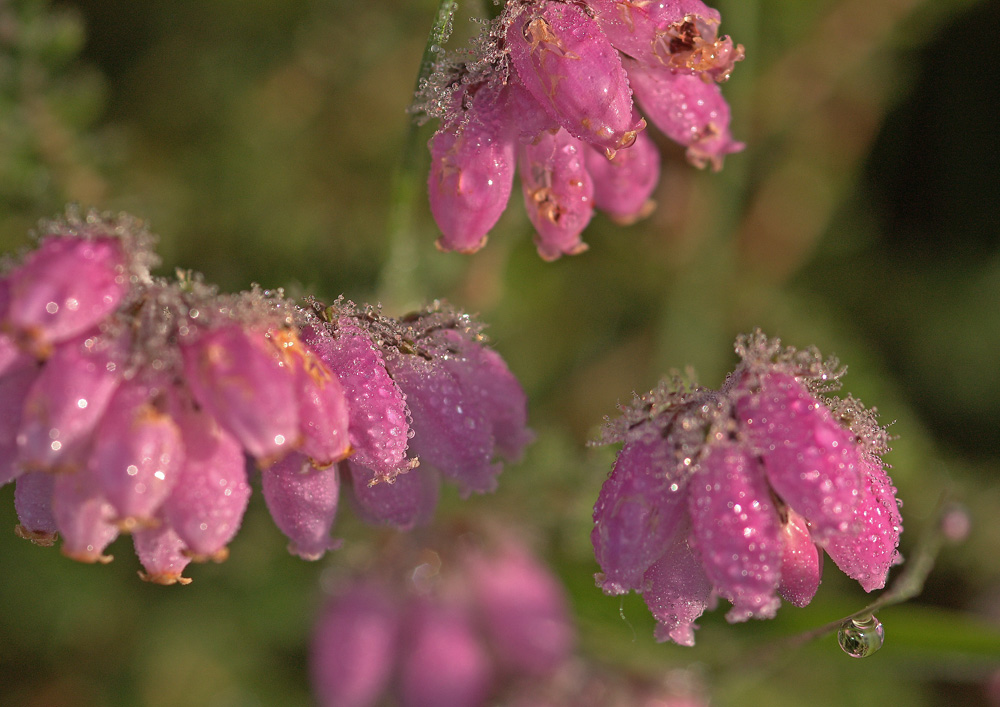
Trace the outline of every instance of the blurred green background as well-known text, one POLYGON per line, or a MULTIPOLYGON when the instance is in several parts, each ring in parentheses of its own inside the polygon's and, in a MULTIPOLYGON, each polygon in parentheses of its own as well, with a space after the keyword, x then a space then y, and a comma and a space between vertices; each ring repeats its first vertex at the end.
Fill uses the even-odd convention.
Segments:
MULTIPOLYGON (((658 137, 665 164, 653 217, 624 229, 597 215, 585 234, 589 252, 549 264, 537 258, 518 191, 485 249, 472 257, 440 253, 422 190, 430 125, 419 132, 417 197, 411 210, 392 203, 392 179, 406 143, 408 104, 436 2, 432 0, 179 0, 169 3, 140 0, 0 0, 0 251, 24 248, 30 228, 71 201, 142 216, 159 235, 165 274, 177 266, 201 271, 227 291, 257 283, 332 300, 381 301, 395 315, 437 296, 482 316, 492 340, 527 389, 537 441, 521 464, 506 469, 497 494, 461 502, 447 493, 441 518, 487 513, 530 534, 566 584, 580 624, 580 652, 626 674, 657 681, 675 668, 690 668, 706 682, 714 705, 991 704, 985 685, 1000 669, 1000 140, 998 136, 1000 3, 969 0, 720 0, 724 31, 746 46, 747 56, 724 89, 733 107, 733 134, 749 146, 715 175, 685 165, 681 150, 658 137), (615 450, 585 448, 618 402, 649 389, 670 369, 695 368, 702 383, 716 388, 735 363, 732 339, 755 326, 796 346, 815 345, 849 365, 844 390, 877 407, 897 438, 888 460, 905 506, 902 551, 907 556, 944 492, 967 506, 973 523, 968 541, 944 551, 919 600, 882 611, 887 646, 869 659, 850 660, 830 637, 783 656, 781 639, 860 609, 869 598, 828 563, 817 599, 804 610, 785 605, 775 621, 726 626, 719 611, 704 617, 694 649, 657 645, 642 600, 605 598, 594 586, 589 514, 615 450), (780 655, 761 672, 748 669, 750 656, 774 644, 780 655)), ((115 563, 87 567, 0 532, 0 706, 310 705, 305 665, 309 632, 322 578, 374 551, 380 533, 343 514, 335 531, 347 545, 315 565, 289 557, 257 494, 226 564, 190 567, 193 585, 167 588, 140 583, 127 538, 114 544, 115 563)), ((465 0, 451 47, 473 34, 481 6, 465 0)), ((0 490, 0 529, 15 526, 12 484, 0 490)))

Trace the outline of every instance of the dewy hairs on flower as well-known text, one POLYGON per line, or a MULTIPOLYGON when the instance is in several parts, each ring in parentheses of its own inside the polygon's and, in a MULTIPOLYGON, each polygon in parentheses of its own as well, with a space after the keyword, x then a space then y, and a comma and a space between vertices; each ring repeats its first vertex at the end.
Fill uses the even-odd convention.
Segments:
POLYGON ((728 621, 773 618, 782 598, 799 607, 809 604, 818 588, 824 550, 839 568, 869 591, 883 587, 890 567, 901 560, 897 550, 902 524, 895 490, 880 457, 888 450, 886 433, 871 411, 852 398, 828 398, 843 373, 834 360, 824 361, 815 349, 798 352, 758 332, 737 339, 736 350, 742 360, 720 391, 668 382, 624 408, 622 418, 610 424, 603 442, 624 442, 613 470, 603 486, 594 509, 593 545, 601 570, 597 583, 608 595, 639 591, 658 622, 656 639, 693 646, 695 621, 717 596, 732 602, 728 621))
POLYGON ((190 560, 225 559, 227 545, 237 532, 249 499, 248 460, 259 466, 264 497, 275 522, 291 540, 290 551, 314 560, 336 545, 330 537, 343 479, 350 479, 358 509, 365 520, 406 530, 427 521, 434 511, 441 476, 458 485, 463 494, 492 491, 503 465, 496 458, 517 459, 528 442, 525 393, 499 356, 485 346, 481 324, 439 303, 399 320, 341 300, 331 308, 314 301, 302 308, 278 292, 258 289, 226 296, 188 273, 171 280, 151 276, 153 238, 136 218, 69 211, 66 218, 41 225, 38 248, 5 264, 0 289, 0 485, 14 480, 19 534, 40 544, 52 544, 58 532, 65 555, 86 562, 109 561, 103 550, 122 532, 130 532, 147 579, 162 583, 187 582, 181 573, 190 560))
POLYGON ((729 135, 730 111, 717 84, 728 79, 735 63, 743 58, 743 47, 717 34, 721 15, 698 0, 509 0, 498 18, 487 27, 471 49, 444 56, 420 90, 414 112, 441 120, 430 143, 431 163, 428 186, 431 211, 442 233, 437 242, 439 249, 471 253, 482 247, 509 200, 515 169, 520 173, 525 209, 535 229, 538 252, 547 261, 587 250, 580 237, 596 208, 627 224, 651 213, 651 196, 659 178, 659 154, 633 101, 636 97, 646 117, 665 135, 685 147, 691 164, 721 169, 724 156, 744 148, 729 135))

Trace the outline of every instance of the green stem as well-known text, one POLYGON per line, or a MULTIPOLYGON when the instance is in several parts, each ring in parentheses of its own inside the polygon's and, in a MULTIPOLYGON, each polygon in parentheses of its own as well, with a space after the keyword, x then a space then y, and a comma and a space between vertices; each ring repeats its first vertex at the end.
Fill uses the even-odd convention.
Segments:
MULTIPOLYGON (((418 157, 418 125, 411 119, 405 136, 401 156, 391 179, 389 211, 387 222, 387 238, 389 253, 382 270, 378 291, 378 299, 394 309, 417 306, 423 297, 416 278, 418 251, 413 224, 413 211, 422 180, 421 161, 418 157)), ((442 46, 451 34, 454 15, 458 5, 457 0, 441 0, 436 16, 425 46, 414 92, 420 92, 435 69, 442 46)))

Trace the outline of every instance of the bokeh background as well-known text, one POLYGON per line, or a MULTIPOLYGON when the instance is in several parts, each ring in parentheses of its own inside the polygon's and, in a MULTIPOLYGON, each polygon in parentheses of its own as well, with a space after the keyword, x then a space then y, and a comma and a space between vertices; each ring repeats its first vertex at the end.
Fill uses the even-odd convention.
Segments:
MULTIPOLYGON (((462 501, 446 493, 441 521, 484 514, 527 533, 566 586, 579 624, 580 654, 624 675, 656 681, 683 667, 707 685, 713 705, 1000 704, 1000 136, 998 128, 1000 3, 978 0, 719 0, 724 29, 748 50, 725 90, 733 108, 733 134, 749 146, 715 175, 686 166, 681 150, 658 137, 665 163, 654 215, 627 228, 597 216, 585 234, 589 252, 548 264, 537 258, 518 191, 483 251, 471 257, 435 251, 436 231, 422 193, 430 125, 417 132, 415 180, 397 179, 408 139, 408 105, 436 3, 432 0, 207 0, 164 3, 147 0, 0 0, 0 251, 22 249, 39 218, 56 216, 68 201, 142 216, 159 235, 164 271, 195 269, 226 290, 284 286, 290 293, 382 303, 394 315, 439 297, 476 314, 528 392, 536 442, 521 463, 505 470, 497 494, 462 501), (860 609, 870 598, 828 563, 818 597, 804 610, 785 605, 774 621, 727 626, 718 611, 703 618, 694 649, 654 644, 651 619, 639 599, 605 598, 594 586, 589 513, 616 450, 585 447, 618 403, 649 389, 669 370, 694 367, 702 384, 717 387, 734 364, 733 338, 757 326, 797 347, 813 344, 849 365, 844 390, 877 407, 897 438, 888 460, 904 506, 903 555, 934 521, 942 494, 965 505, 973 526, 967 542, 945 549, 918 600, 881 611, 888 638, 882 652, 860 661, 846 657, 830 636, 789 653, 779 650, 788 637, 860 609), (762 666, 749 660, 764 647, 777 647, 777 658, 762 666)), ((311 705, 306 669, 308 636, 325 581, 376 552, 382 535, 343 512, 335 531, 346 547, 313 565, 289 556, 257 493, 226 564, 191 567, 189 587, 142 584, 127 539, 116 542, 109 566, 82 566, 0 531, 0 704, 19 706, 311 705)), ((479 28, 468 19, 484 12, 475 0, 464 0, 450 46, 459 46, 479 28)), ((0 490, 0 530, 16 525, 11 484, 0 490)))

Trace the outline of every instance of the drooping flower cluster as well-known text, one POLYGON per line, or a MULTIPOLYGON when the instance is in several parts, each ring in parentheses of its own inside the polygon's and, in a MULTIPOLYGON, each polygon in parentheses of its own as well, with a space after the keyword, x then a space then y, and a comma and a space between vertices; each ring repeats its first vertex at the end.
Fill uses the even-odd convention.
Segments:
POLYGON ((15 503, 21 523, 17 533, 40 544, 52 544, 58 532, 65 555, 86 562, 110 560, 103 550, 122 532, 130 532, 147 579, 162 583, 187 582, 180 574, 191 560, 224 559, 227 544, 237 532, 249 498, 248 459, 261 467, 263 494, 275 521, 291 540, 290 550, 310 560, 334 546, 329 536, 338 503, 341 475, 350 474, 359 506, 373 520, 406 529, 430 517, 436 502, 439 473, 469 492, 491 491, 501 467, 494 454, 516 459, 528 440, 524 394, 498 355, 483 346, 480 325, 440 304, 398 322, 371 308, 297 307, 279 293, 258 290, 225 296, 188 274, 172 281, 151 276, 153 239, 134 218, 71 213, 63 220, 44 224, 37 249, 7 266, 0 285, 0 484, 16 480, 15 503))
POLYGON ((385 702, 388 695, 394 695, 393 703, 409 707, 427 706, 474 707, 487 704, 490 698, 547 680, 571 657, 575 634, 566 600, 559 582, 518 542, 508 536, 478 546, 466 532, 458 548, 447 546, 439 551, 407 552, 403 561, 391 551, 381 553, 379 566, 337 590, 324 607, 314 632, 311 660, 312 683, 318 703, 327 707, 364 707, 385 702), (414 553, 422 559, 414 564, 414 553))
POLYGON ((724 156, 744 147, 729 135, 730 112, 717 83, 727 80, 735 63, 743 58, 743 48, 717 33, 721 15, 698 0, 511 0, 471 51, 444 59, 422 90, 421 111, 442 121, 430 143, 431 165, 428 183, 430 207, 442 234, 437 243, 439 249, 473 252, 482 247, 509 200, 515 168, 519 171, 526 210, 535 230, 539 254, 548 261, 587 249, 580 236, 597 208, 624 224, 646 216, 652 209, 650 197, 659 179, 659 152, 644 130, 646 122, 633 104, 633 93, 647 118, 663 133, 686 148, 690 163, 720 169, 724 156))
POLYGON ((826 398, 843 372, 834 360, 824 362, 814 348, 800 353, 758 333, 737 340, 736 350, 743 360, 719 391, 676 383, 665 385, 623 409, 623 418, 610 426, 605 441, 625 442, 595 505, 592 539, 601 572, 596 579, 607 594, 640 591, 658 623, 657 639, 693 646, 695 621, 716 596, 730 601, 729 622, 772 618, 780 604, 779 595, 798 607, 808 605, 819 586, 823 551, 868 592, 884 586, 889 568, 900 560, 897 548, 902 525, 895 490, 881 460, 889 439, 872 412, 852 398, 826 398))

